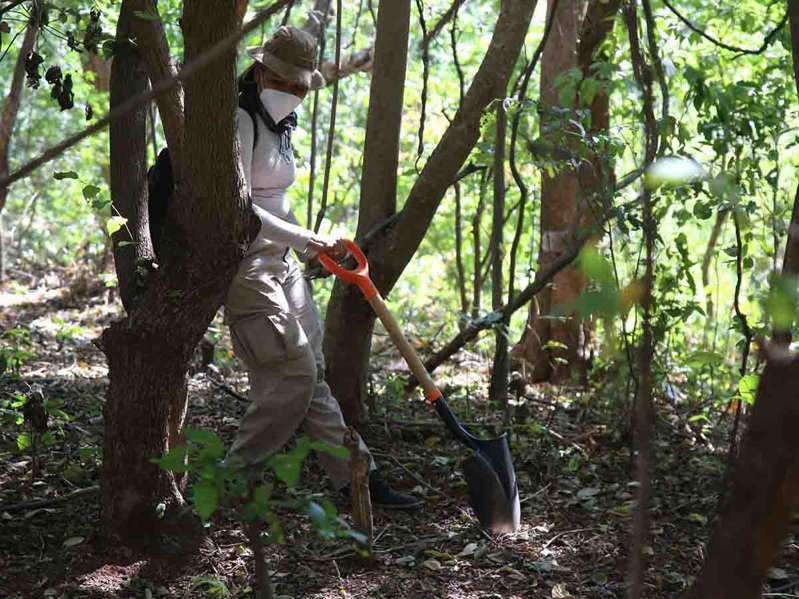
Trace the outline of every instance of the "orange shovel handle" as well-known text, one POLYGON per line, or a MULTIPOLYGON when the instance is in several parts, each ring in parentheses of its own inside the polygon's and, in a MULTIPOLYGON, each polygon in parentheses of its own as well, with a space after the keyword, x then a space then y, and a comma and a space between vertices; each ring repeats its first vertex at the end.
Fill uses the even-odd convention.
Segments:
POLYGON ((426 397, 430 402, 435 404, 442 396, 441 392, 436 386, 416 352, 407 340, 398 324, 389 311, 384 301, 369 276, 369 271, 367 259, 357 244, 347 239, 346 244, 356 261, 357 267, 351 270, 342 267, 326 254, 320 252, 319 260, 325 268, 341 279, 359 286, 368 302, 385 327, 390 337, 398 348, 422 387, 426 397))

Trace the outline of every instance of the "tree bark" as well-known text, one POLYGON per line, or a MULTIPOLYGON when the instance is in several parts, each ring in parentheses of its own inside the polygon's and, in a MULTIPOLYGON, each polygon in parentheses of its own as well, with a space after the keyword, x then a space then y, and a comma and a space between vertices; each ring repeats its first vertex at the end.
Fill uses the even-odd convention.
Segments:
MULTIPOLYGON (((32 3, 31 16, 27 24, 24 37, 16 61, 9 91, 4 101, 0 118, 0 177, 6 177, 9 172, 9 158, 12 134, 20 107, 25 76, 25 58, 31 51, 34 45, 39 27, 39 23, 42 7, 40 0, 36 0, 32 3)), ((9 190, 7 186, 0 186, 0 213, 4 210, 9 190)), ((0 282, 5 281, 5 257, 0 243, 0 282)))
MULTIPOLYGON (((505 179, 504 175, 505 157, 505 144, 507 125, 507 116, 502 102, 497 103, 496 134, 494 148, 494 185, 492 235, 492 308, 495 312, 504 304, 503 273, 503 260, 504 256, 503 233, 505 217, 505 179)), ((495 350, 489 386, 489 398, 501 401, 505 411, 507 424, 510 416, 507 394, 509 371, 508 332, 509 318, 504 318, 497 323, 495 331, 495 350)))
MULTIPOLYGON (((185 406, 187 365, 193 351, 222 302, 247 243, 260 225, 249 207, 240 170, 235 132, 236 90, 235 48, 231 48, 186 82, 185 167, 169 207, 161 244, 163 254, 159 268, 149 273, 142 290, 127 313, 103 332, 101 343, 109 363, 109 385, 105 413, 106 423, 102 520, 110 537, 126 541, 146 539, 156 532, 155 507, 161 501, 171 506, 182 501, 172 475, 149 461, 168 449, 169 429, 180 424, 181 411, 185 406)), ((213 3, 185 0, 183 20, 187 62, 238 27, 235 0, 218 0, 213 3)), ((121 12, 130 19, 133 4, 125 0, 121 12)), ((120 20, 120 34, 125 35, 128 22, 120 20)), ((117 143, 119 132, 112 129, 112 147, 117 143)), ((124 182, 116 180, 112 189, 124 189, 124 182)), ((130 194, 141 207, 141 195, 130 194)), ((125 262, 117 247, 115 259, 125 262)), ((114 165, 115 178, 122 171, 114 165)))
MULTIPOLYGON (((552 286, 539 296, 539 303, 531 305, 526 334, 520 342, 518 353, 531 367, 531 381, 553 380, 564 382, 575 376, 584 382, 586 375, 586 347, 590 341, 592 326, 590 322, 581 322, 574 314, 561 321, 540 317, 550 314, 555 306, 572 304, 588 282, 577 268, 572 266, 559 273, 552 286), (567 347, 549 350, 544 347, 550 340, 567 347)), ((562 250, 563 233, 572 234, 576 229, 590 227, 596 220, 596 208, 601 209, 606 190, 615 185, 614 169, 600 148, 585 148, 584 157, 576 170, 567 167, 553 178, 543 176, 542 201, 542 234, 538 263, 542 268, 562 250)), ((550 39, 545 47, 542 63, 541 88, 542 101, 548 106, 557 106, 559 101, 554 82, 559 74, 575 66, 579 68, 585 78, 600 78, 592 67, 596 59, 596 51, 612 30, 614 22, 613 18, 620 8, 621 0, 591 0, 585 9, 585 16, 581 18, 583 10, 578 4, 561 3, 555 14, 555 29, 558 41, 550 39), (568 48, 576 47, 576 55, 571 55, 568 48)), ((590 106, 591 121, 588 129, 597 139, 609 132, 609 96, 601 87, 591 101, 583 101, 578 91, 575 101, 590 106)), ((551 124, 542 121, 542 136, 551 124)))
POLYGON ((760 596, 762 582, 769 568, 778 559, 780 547, 792 517, 799 505, 799 437, 795 434, 799 423, 799 358, 772 348, 770 358, 762 376, 742 450, 737 461, 733 490, 721 514, 707 552, 707 557, 701 577, 689 596, 699 599, 749 599, 760 596))
MULTIPOLYGON (((572 368, 577 368, 580 361, 581 333, 579 318, 572 314, 558 320, 552 318, 558 306, 572 304, 586 284, 586 280, 579 270, 571 266, 556 275, 552 284, 539 294, 537 305, 532 304, 525 336, 521 343, 524 351, 515 353, 531 366, 530 379, 535 382, 552 380, 562 382, 571 379, 572 368), (547 347, 550 342, 556 344, 554 350, 547 347)), ((560 106, 559 88, 554 84, 558 76, 579 65, 577 47, 586 4, 584 0, 573 2, 560 2, 553 8, 553 0, 549 0, 547 19, 554 18, 553 28, 542 54, 540 82, 540 98, 542 107, 541 134, 543 138, 553 138, 553 128, 555 133, 554 145, 560 146, 565 143, 556 136, 561 128, 547 111, 560 106)), ((552 177, 542 172, 541 215, 541 235, 538 260, 539 269, 545 268, 564 248, 564 244, 574 230, 578 211, 579 182, 574 168, 561 164, 562 169, 552 177)))
MULTIPOLYGON (((503 0, 490 44, 461 106, 412 187, 401 214, 393 227, 383 230, 368 249, 371 276, 383 296, 389 292, 414 254, 425 234, 441 200, 480 136, 480 116, 491 100, 502 96, 516 62, 536 4, 535 0, 503 0)), ((339 327, 336 336, 329 330, 326 344, 328 357, 332 356, 331 349, 340 349, 349 354, 349 360, 330 366, 330 380, 341 381, 354 379, 363 381, 370 348, 370 330, 375 317, 366 310, 366 305, 359 294, 351 292, 332 297, 327 318, 328 322, 340 315, 359 314, 358 320, 348 320, 346 329, 339 327)), ((363 385, 349 385, 333 388, 345 414, 361 414, 365 391, 363 385)))
MULTIPOLYGON (((375 54, 375 68, 372 75, 364 152, 364 161, 361 185, 360 210, 356 239, 361 238, 374 227, 396 212, 397 169, 410 17, 410 0, 382 1, 378 14, 375 54)), ((329 384, 339 398, 346 422, 356 427, 361 425, 365 418, 363 399, 366 393, 367 361, 374 321, 372 310, 362 299, 359 288, 336 280, 326 314, 325 351, 329 384), (351 346, 368 348, 365 353, 351 352, 351 346), (356 397, 359 401, 341 401, 341 397, 356 397)))
MULTIPOLYGON (((791 219, 788 229, 782 268, 782 275, 799 276, 799 187, 797 185, 791 219)), ((788 13, 790 25, 792 55, 795 86, 799 93, 799 0, 788 0, 788 13)), ((791 330, 775 330, 773 335, 775 342, 787 347, 791 341, 791 330)))
MULTIPOLYGON (((130 23, 130 34, 134 36, 139 47, 152 85, 175 76, 178 70, 170 54, 163 23, 160 19, 156 20, 140 18, 133 16, 130 23)), ((184 126, 183 90, 180 85, 175 85, 157 96, 156 101, 167 144, 174 173, 179 176, 182 163, 182 153, 184 126)), ((128 0, 131 4, 131 10, 158 14, 157 0, 128 0)))
MULTIPOLYGON (((110 188, 113 205, 127 221, 127 227, 123 227, 111 237, 115 248, 115 264, 121 301, 126 311, 131 311, 144 286, 144 279, 148 273, 143 265, 152 261, 154 256, 149 229, 147 183, 146 178, 146 128, 148 105, 142 104, 125 119, 117 119, 110 124, 110 167, 111 175, 110 188), (120 242, 131 243, 131 245, 119 246, 120 242)), ((122 4, 117 27, 115 56, 111 66, 110 89, 110 106, 115 107, 147 90, 148 78, 140 55, 136 47, 128 41, 134 18, 130 2, 122 4)))

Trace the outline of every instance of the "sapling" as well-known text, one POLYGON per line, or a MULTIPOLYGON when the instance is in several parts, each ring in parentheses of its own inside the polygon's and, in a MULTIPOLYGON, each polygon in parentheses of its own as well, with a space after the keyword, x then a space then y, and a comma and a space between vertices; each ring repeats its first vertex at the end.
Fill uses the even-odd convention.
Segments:
MULTIPOLYGON (((323 539, 348 538, 362 545, 367 544, 364 535, 351 530, 347 524, 337 517, 335 506, 329 501, 316 501, 308 495, 299 494, 289 498, 278 493, 274 483, 263 481, 263 468, 247 466, 239 459, 234 457, 226 458, 222 442, 212 431, 188 428, 185 432, 186 446, 174 446, 163 456, 152 460, 162 468, 178 473, 188 473, 191 477, 191 500, 206 526, 211 515, 222 505, 227 504, 236 508, 242 519, 254 557, 258 599, 270 599, 274 597, 266 566, 262 529, 263 523, 268 526, 267 543, 283 543, 283 531, 275 510, 279 507, 307 512, 315 529, 323 539)), ((304 436, 298 438, 295 447, 288 451, 272 456, 262 467, 274 472, 276 478, 288 489, 294 489, 297 485, 303 460, 313 450, 324 452, 341 459, 346 459, 350 454, 346 448, 310 440, 304 436)))

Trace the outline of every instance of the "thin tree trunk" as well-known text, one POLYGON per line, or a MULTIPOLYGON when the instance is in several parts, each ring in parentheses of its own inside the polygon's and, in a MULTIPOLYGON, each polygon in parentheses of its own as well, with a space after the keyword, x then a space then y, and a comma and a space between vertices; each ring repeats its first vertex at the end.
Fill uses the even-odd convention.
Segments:
POLYGON ((473 281, 471 313, 472 320, 479 319, 482 302, 482 289, 483 283, 481 263, 482 251, 482 236, 481 232, 482 222, 482 218, 485 207, 485 198, 487 193, 488 171, 484 171, 481 176, 478 200, 478 204, 472 219, 473 257, 473 281))
MULTIPOLYGON (((395 225, 382 231, 369 248, 370 268, 374 282, 383 295, 387 295, 414 254, 425 234, 446 191, 454 179, 480 136, 480 119, 483 111, 490 101, 502 95, 520 52, 536 2, 532 0, 503 0, 492 38, 483 60, 457 113, 430 156, 413 186, 395 225)), ((347 328, 339 327, 336 334, 327 330, 326 355, 331 357, 346 353, 349 359, 330 365, 330 380, 335 382, 334 391, 346 414, 362 414, 365 392, 364 386, 351 384, 353 379, 363 382, 370 349, 370 329, 374 322, 374 316, 366 311, 366 304, 354 289, 345 294, 334 295, 329 306, 327 322, 347 316, 347 328), (354 322, 349 319, 355 314, 359 315, 354 322)))
MULTIPOLYGON (((155 258, 149 231, 148 202, 146 175, 147 166, 146 135, 149 104, 142 104, 126 118, 113 121, 110 125, 110 167, 111 177, 110 188, 113 205, 128 222, 112 236, 119 293, 125 310, 131 311, 142 290, 142 272, 137 273, 137 266, 149 263, 155 258)), ((111 66, 110 89, 110 104, 112 108, 146 91, 148 87, 148 78, 143 61, 136 47, 126 41, 131 36, 131 20, 135 20, 130 2, 122 4, 117 27, 117 49, 111 66)))
MULTIPOLYGON (((645 258, 644 290, 641 302, 642 318, 642 334, 639 355, 639 396, 635 408, 637 442, 636 476, 638 484, 636 500, 636 510, 633 517, 628 559, 628 599, 638 599, 642 596, 645 573, 645 558, 644 549, 649 533, 650 514, 649 507, 652 495, 652 476, 654 453, 654 428, 655 412, 652 394, 653 382, 652 363, 654 346, 652 326, 654 274, 654 247, 656 235, 656 224, 653 212, 651 188, 644 186, 641 196, 645 258)), ((645 63, 639 42, 636 0, 631 0, 624 7, 623 12, 628 31, 634 76, 643 96, 642 112, 644 119, 645 148, 643 166, 645 170, 654 161, 657 150, 657 136, 651 80, 646 74, 650 66, 645 63)))
MULTIPOLYGON (((503 274, 503 260, 504 256, 503 231, 505 216, 505 179, 504 172, 507 117, 502 100, 497 103, 496 133, 494 149, 494 184, 492 238, 492 309, 496 310, 504 304, 503 274)), ((496 400, 501 400, 505 410, 506 422, 509 422, 509 407, 507 393, 509 370, 508 339, 508 329, 509 319, 503 318, 497 325, 495 332, 495 351, 489 387, 489 397, 496 400)))
MULTIPOLYGON (((799 187, 797 185, 791 219, 788 228, 782 270, 783 275, 794 276, 799 276, 799 187)), ((795 86, 799 94, 799 0, 788 0, 788 13, 790 25, 793 67, 795 86)), ((791 339, 791 334, 790 330, 775 330, 773 334, 774 340, 784 346, 790 345, 791 339)))
POLYGON ((458 277, 458 287, 461 306, 461 318, 459 318, 459 327, 463 324, 469 309, 469 303, 467 298, 465 270, 463 260, 463 232, 462 203, 459 183, 456 181, 453 185, 455 200, 455 221, 454 225, 456 260, 456 269, 458 277))
MULTIPOLYGON (((9 172, 9 158, 11 142, 11 138, 20 108, 25 74, 25 58, 33 49, 39 27, 42 5, 40 0, 34 0, 31 7, 31 17, 27 23, 25 33, 17 58, 8 94, 5 98, 0 119, 0 177, 6 177, 9 172)), ((0 230, 0 282, 4 282, 6 269, 4 247, 2 240, 2 230, 0 230)), ((0 213, 4 210, 9 190, 8 186, 0 186, 0 213)))
POLYGON ((707 297, 706 304, 707 327, 712 327, 712 323, 714 316, 714 306, 712 296, 709 291, 709 270, 711 262, 716 253, 716 247, 718 239, 723 229, 724 224, 729 213, 727 210, 721 210, 717 214, 702 262, 701 268, 703 288, 707 297))
MULTIPOLYGON (((156 20, 133 17, 129 25, 130 33, 135 36, 142 59, 146 64, 151 83, 154 87, 158 82, 174 77, 177 73, 177 68, 171 57, 164 27, 162 20, 156 20)), ((176 84, 157 96, 156 100, 173 168, 173 172, 180 176, 182 161, 182 151, 184 127, 183 88, 176 84)), ((131 10, 158 15, 157 0, 130 0, 131 10)))
MULTIPOLYGON (((367 120, 357 240, 396 212, 397 170, 410 19, 410 0, 396 0, 381 3, 377 23, 375 67, 371 81, 369 110, 367 120)), ((360 289, 338 280, 333 289, 326 316, 325 351, 329 383, 339 399, 346 421, 356 427, 362 424, 365 416, 363 399, 366 395, 367 362, 374 320, 370 306, 362 300, 360 289), (366 352, 352 352, 351 347, 367 347, 366 352), (342 398, 357 398, 356 401, 342 401, 342 398)))

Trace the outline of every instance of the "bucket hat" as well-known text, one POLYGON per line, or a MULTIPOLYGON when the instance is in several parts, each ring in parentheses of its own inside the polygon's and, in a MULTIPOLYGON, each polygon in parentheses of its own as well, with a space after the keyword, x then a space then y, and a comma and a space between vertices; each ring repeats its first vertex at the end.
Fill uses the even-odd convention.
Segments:
POLYGON ((286 80, 299 82, 305 85, 310 89, 319 89, 325 85, 325 79, 315 67, 316 44, 314 36, 290 26, 281 26, 267 42, 262 46, 247 48, 247 54, 256 61, 264 65, 286 80))

